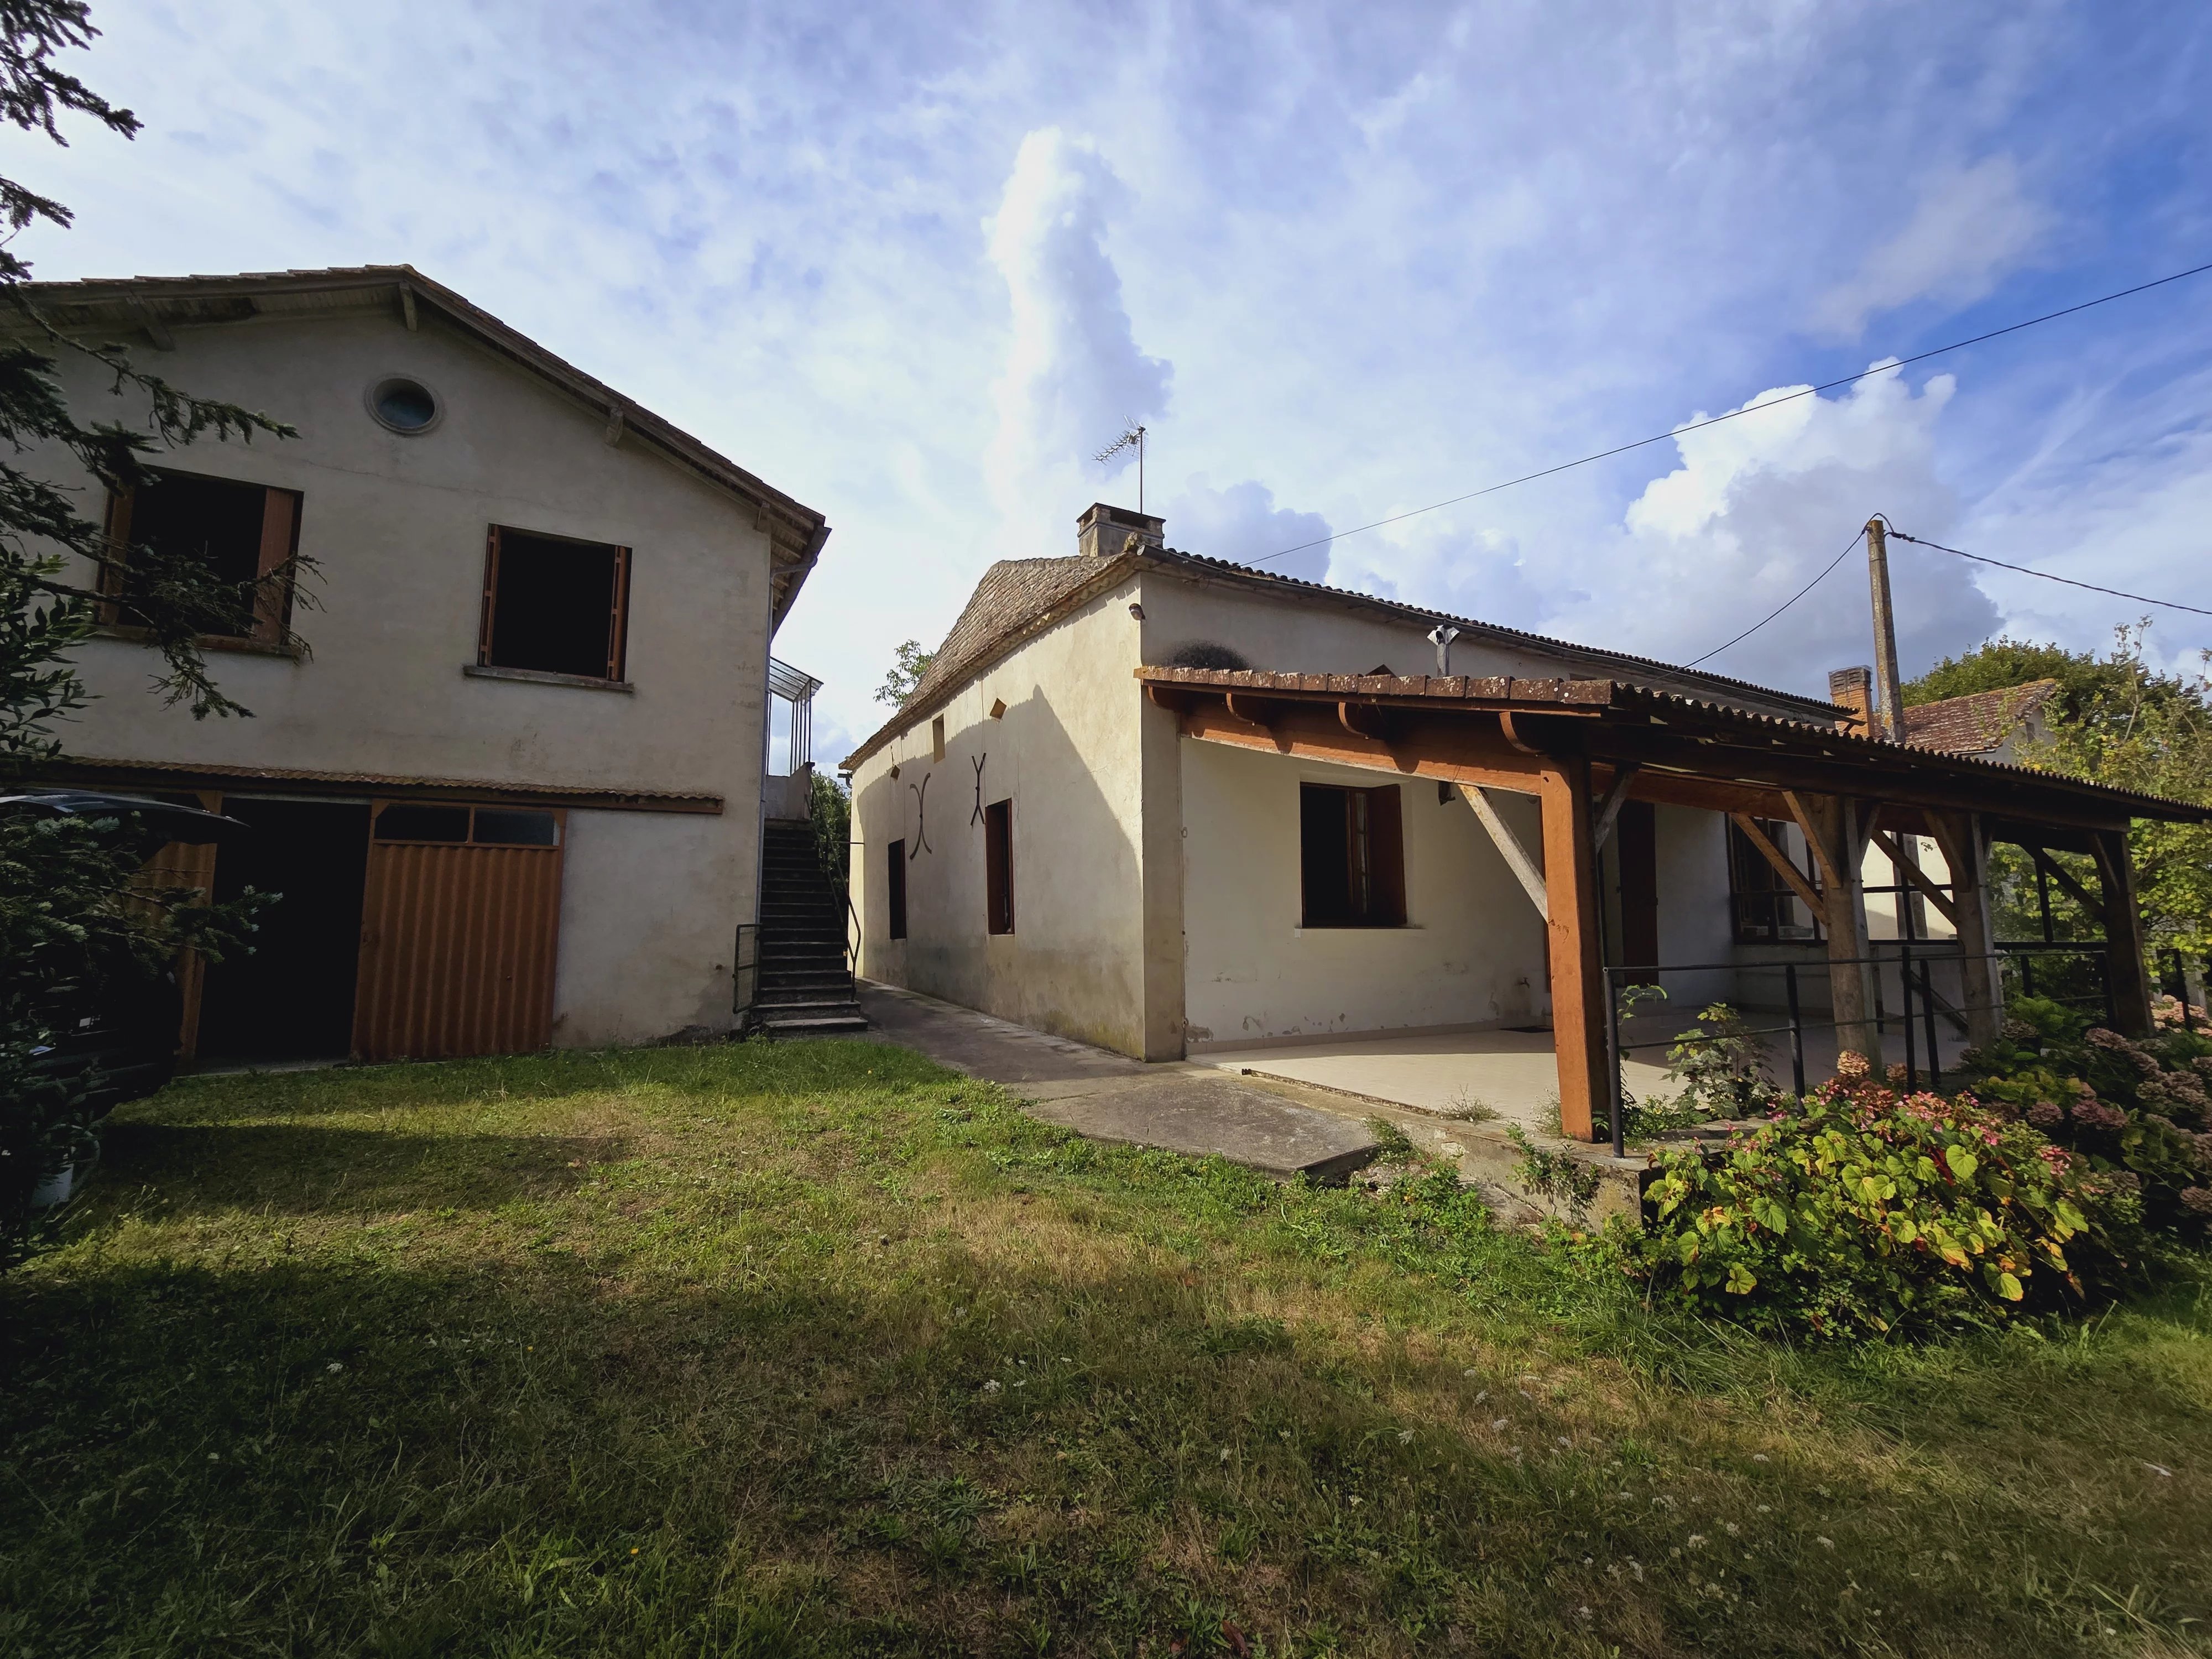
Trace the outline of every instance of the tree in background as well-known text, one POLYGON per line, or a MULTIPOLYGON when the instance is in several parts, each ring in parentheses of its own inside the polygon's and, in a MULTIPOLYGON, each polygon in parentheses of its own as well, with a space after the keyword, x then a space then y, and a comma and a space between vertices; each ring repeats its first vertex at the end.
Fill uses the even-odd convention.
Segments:
POLYGON ((875 695, 876 699, 896 708, 902 704, 912 694, 933 659, 934 653, 924 651, 919 641, 910 639, 896 647, 894 663, 875 695))
MULTIPOLYGON (((2046 733, 2020 746, 2021 762, 2117 788, 2212 806, 2212 678, 2160 673, 2143 659, 2146 623, 2117 630, 2113 648, 2103 656, 2001 638, 1944 663, 1903 688, 1907 706, 2047 678, 2058 680, 2062 691, 2045 710, 2046 733)), ((2212 951, 2212 826, 2137 822, 2130 840, 2147 938, 2154 950, 2177 950, 2199 959, 2212 951)), ((1992 870, 2008 894, 2000 931, 2012 937, 2027 936, 2040 927, 2032 866, 2015 849, 2002 848, 1992 870)), ((2060 936, 2091 936, 2097 927, 2061 901, 2069 922, 2060 936)))
POLYGON ((811 778, 810 817, 815 833, 818 859, 839 890, 844 891, 848 878, 850 834, 850 799, 845 785, 835 776, 817 770, 811 778))
MULTIPOLYGON (((193 398, 132 365, 125 347, 78 343, 46 325, 22 292, 31 267, 0 244, 0 784, 14 784, 61 752, 52 726, 89 701, 73 656, 107 614, 127 618, 161 655, 155 690, 197 716, 249 714, 214 685, 198 641, 206 633, 239 633, 263 592, 292 586, 296 564, 240 584, 226 583, 192 557, 117 545, 79 510, 82 492, 51 483, 16 463, 36 448, 48 465, 69 456, 110 493, 155 484, 145 458, 199 439, 291 435, 291 428, 235 404, 193 398), (96 363, 117 403, 115 418, 81 424, 54 374, 59 354, 96 363), (72 556, 97 573, 90 586, 70 579, 72 556)), ((56 1024, 134 976, 161 973, 186 944, 215 959, 241 945, 265 896, 211 908, 196 892, 146 892, 135 880, 155 836, 132 822, 0 815, 0 1266, 19 1256, 30 1233, 29 1194, 45 1176, 85 1156, 92 1145, 82 1081, 55 1082, 33 1063, 56 1024)), ((85 48, 96 35, 82 0, 0 0, 0 115, 20 129, 65 144, 57 118, 75 112, 127 139, 141 125, 54 64, 57 52, 85 48)), ((70 210, 12 179, 0 179, 0 207, 12 238, 39 221, 66 228, 70 210)))

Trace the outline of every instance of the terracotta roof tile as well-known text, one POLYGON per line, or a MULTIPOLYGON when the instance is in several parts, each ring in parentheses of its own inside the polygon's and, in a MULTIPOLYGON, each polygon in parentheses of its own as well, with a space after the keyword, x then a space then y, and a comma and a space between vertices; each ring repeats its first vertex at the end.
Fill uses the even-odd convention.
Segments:
POLYGON ((1905 741, 1913 745, 1963 755, 1984 753, 2000 747, 2021 726, 2036 715, 2048 699, 2060 689, 2057 679, 2042 679, 2020 686, 1974 693, 1905 708, 1905 741))

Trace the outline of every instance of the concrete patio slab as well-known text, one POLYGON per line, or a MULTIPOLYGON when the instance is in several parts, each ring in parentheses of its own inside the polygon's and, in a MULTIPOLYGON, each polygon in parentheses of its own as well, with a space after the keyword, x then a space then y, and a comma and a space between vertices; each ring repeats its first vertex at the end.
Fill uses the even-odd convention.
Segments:
POLYGON ((1208 1068, 1184 1064, 1151 1065, 905 990, 862 981, 860 999, 879 1038, 914 1049, 970 1076, 1005 1085, 1026 1098, 1032 1115, 1086 1136, 1200 1157, 1216 1155, 1282 1180, 1299 1174, 1323 1182, 1340 1182, 1375 1158, 1378 1145, 1355 1109, 1316 1108, 1208 1068))

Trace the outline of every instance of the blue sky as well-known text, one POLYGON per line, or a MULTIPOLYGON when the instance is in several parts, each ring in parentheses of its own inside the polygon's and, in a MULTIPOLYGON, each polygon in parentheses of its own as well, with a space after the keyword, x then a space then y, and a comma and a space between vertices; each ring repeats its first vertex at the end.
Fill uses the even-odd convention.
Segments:
MULTIPOLYGON (((1133 501, 1135 477, 1086 461, 1133 415, 1152 428, 1147 495, 1178 547, 1249 558, 2211 258, 2211 11, 2193 4, 1618 4, 840 7, 395 3, 361 9, 106 0, 84 76, 148 122, 131 145, 81 127, 67 152, 13 139, 23 177, 77 210, 78 228, 21 240, 45 277, 411 262, 830 515, 836 532, 777 652, 824 678, 817 746, 835 754, 882 716, 869 696, 900 639, 939 639, 992 557, 1072 552, 1074 517, 1092 499, 1133 501)), ((1795 592, 1877 510, 1911 532, 2089 581, 2202 603, 2212 523, 2212 275, 2105 309, 1278 562, 1276 567, 1486 618, 1681 660, 1708 652, 1795 592)), ((1895 556, 1906 671, 2002 630, 2093 647, 2142 608, 1904 548, 1895 556)), ((1863 562, 1851 559, 1797 608, 1711 665, 1804 690, 1869 654, 1863 562)), ((2212 641, 2203 619, 2162 614, 2152 648, 2177 666, 2212 641)))

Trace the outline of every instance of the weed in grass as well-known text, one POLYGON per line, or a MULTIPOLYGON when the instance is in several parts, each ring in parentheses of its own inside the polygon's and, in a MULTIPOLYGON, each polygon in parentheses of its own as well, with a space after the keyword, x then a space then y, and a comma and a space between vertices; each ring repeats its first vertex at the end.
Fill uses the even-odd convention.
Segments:
POLYGON ((2212 1540, 2212 1300, 2190 1263, 2089 1327, 1811 1353, 1642 1309, 1626 1285, 1488 1221, 1449 1176, 1412 1176, 1382 1193, 1277 1185, 1230 1165, 1079 1141, 1027 1118, 1002 1096, 883 1045, 792 1042, 186 1082, 120 1115, 101 1182, 65 1223, 61 1248, 0 1284, 0 1652, 92 1653, 660 1654, 1283 1653, 2149 1653, 2198 1651, 2212 1540))

